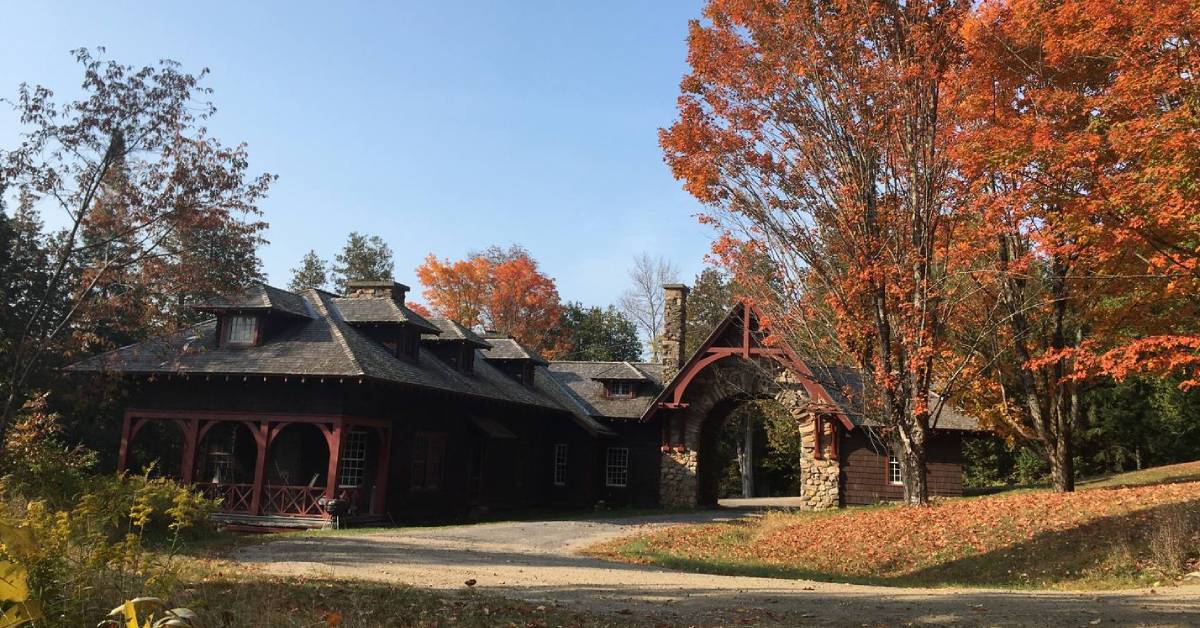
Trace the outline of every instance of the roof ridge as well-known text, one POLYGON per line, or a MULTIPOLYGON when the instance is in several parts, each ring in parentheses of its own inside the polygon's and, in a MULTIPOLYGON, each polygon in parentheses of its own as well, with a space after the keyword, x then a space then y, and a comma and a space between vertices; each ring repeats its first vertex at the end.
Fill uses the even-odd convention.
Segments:
POLYGON ((308 289, 318 297, 313 304, 321 318, 328 321, 332 336, 336 339, 353 365, 357 368, 360 374, 365 375, 366 373, 358 357, 350 346, 344 335, 341 325, 343 322, 336 318, 324 300, 325 296, 320 289, 308 289))

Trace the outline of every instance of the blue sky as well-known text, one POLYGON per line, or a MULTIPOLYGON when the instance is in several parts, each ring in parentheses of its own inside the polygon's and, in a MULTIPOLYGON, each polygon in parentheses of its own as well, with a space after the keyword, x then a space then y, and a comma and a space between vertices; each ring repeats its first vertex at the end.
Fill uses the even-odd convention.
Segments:
MULTIPOLYGON (((254 168, 280 175, 263 205, 271 242, 261 253, 269 280, 282 286, 302 254, 310 248, 331 259, 351 230, 381 235, 395 251, 397 280, 418 287, 413 269, 430 252, 453 259, 493 244, 525 246, 557 281, 562 298, 603 305, 614 301, 625 287, 631 258, 645 250, 675 261, 687 282, 700 270, 713 233, 693 218, 701 207, 672 178, 657 145, 657 129, 672 122, 679 80, 685 70, 687 21, 700 15, 700 2, 511 2, 282 3, 10 2, 0 28, 6 51, 0 58, 0 94, 11 97, 21 80, 46 84, 64 98, 76 92, 81 75, 68 50, 105 45, 108 57, 134 65, 171 57, 192 70, 208 66, 218 113, 209 128, 226 143, 248 142, 254 168)), ((12 113, 0 109, 0 142, 11 143, 15 130, 12 113)))

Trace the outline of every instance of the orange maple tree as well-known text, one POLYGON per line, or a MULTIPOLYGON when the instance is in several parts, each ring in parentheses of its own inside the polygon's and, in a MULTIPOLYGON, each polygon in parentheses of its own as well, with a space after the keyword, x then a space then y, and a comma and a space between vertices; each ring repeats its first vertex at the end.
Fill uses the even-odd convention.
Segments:
POLYGON ((961 125, 954 147, 959 170, 971 190, 964 197, 981 217, 970 232, 987 272, 974 274, 982 299, 970 323, 994 330, 991 345, 970 347, 990 375, 973 382, 971 401, 1043 448, 1050 464, 1053 483, 1058 490, 1073 490, 1072 436, 1081 412, 1081 394, 1098 375, 1124 376, 1139 370, 1174 371, 1197 368, 1200 341, 1186 309, 1194 309, 1198 275, 1200 193, 1194 183, 1200 170, 1200 112, 1194 75, 1199 59, 1192 32, 1200 11, 1194 3, 1185 1, 1112 3, 1081 0, 1048 3, 1035 0, 998 0, 982 4, 964 27, 966 57, 956 77, 961 125))
POLYGON ((522 248, 515 246, 505 249, 496 247, 469 255, 466 259, 453 261, 430 254, 416 272, 424 288, 422 295, 436 313, 470 327, 477 327, 509 334, 523 345, 551 359, 563 351, 559 329, 562 309, 555 281, 540 271, 536 261, 522 248))
POLYGON ((961 218, 945 144, 953 125, 940 101, 948 74, 958 61, 959 28, 970 3, 949 1, 793 3, 710 0, 704 10, 705 21, 690 25, 688 60, 692 71, 682 80, 678 121, 660 135, 668 164, 690 193, 712 208, 709 218, 724 234, 718 245, 735 252, 750 242, 771 260, 772 269, 755 298, 793 345, 830 351, 861 368, 892 447, 902 462, 906 502, 922 504, 928 501, 925 463, 927 442, 942 405, 930 397, 935 381, 948 386, 956 374, 937 359, 944 353, 947 318, 956 299, 954 229, 961 218))

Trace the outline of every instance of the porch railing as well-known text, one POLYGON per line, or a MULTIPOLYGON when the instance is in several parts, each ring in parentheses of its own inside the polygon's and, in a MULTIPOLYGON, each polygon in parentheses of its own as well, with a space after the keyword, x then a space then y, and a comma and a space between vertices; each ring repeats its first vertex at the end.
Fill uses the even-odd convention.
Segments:
POLYGON ((268 485, 263 488, 263 514, 271 514, 305 516, 326 516, 320 502, 325 493, 325 487, 293 486, 276 486, 268 485))
MULTIPOLYGON (((267 485, 263 487, 261 513, 272 515, 326 517, 327 513, 324 505, 325 487, 267 485)), ((224 512, 237 513, 251 513, 253 500, 254 485, 238 483, 202 483, 195 485, 206 498, 221 500, 220 510, 224 512)), ((359 490, 343 488, 339 490, 339 496, 350 501, 357 511, 363 511, 364 505, 359 503, 360 499, 359 490)))
POLYGON ((253 484, 231 483, 202 483, 197 485, 203 495, 210 499, 221 499, 220 509, 224 512, 247 513, 251 511, 253 496, 253 484))

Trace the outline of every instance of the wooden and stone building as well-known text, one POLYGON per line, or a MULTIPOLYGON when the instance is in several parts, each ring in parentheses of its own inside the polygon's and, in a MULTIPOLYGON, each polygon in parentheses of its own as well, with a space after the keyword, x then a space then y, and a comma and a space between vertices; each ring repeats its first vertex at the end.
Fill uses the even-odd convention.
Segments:
MULTIPOLYGON (((405 305, 406 286, 390 282, 351 282, 345 296, 316 290, 294 293, 262 284, 195 307, 212 318, 169 337, 143 342, 94 357, 69 367, 74 373, 123 377, 130 388, 118 455, 121 469, 140 469, 149 464, 222 500, 222 518, 238 524, 319 526, 341 511, 352 521, 458 517, 477 511, 549 506, 691 506, 715 504, 718 467, 712 448, 717 430, 736 404, 752 398, 775 398, 794 416, 803 454, 798 463, 803 504, 816 509, 899 498, 899 469, 869 417, 853 410, 854 372, 848 369, 812 369, 787 347, 767 346, 759 316, 750 303, 738 303, 693 356, 683 356, 687 287, 668 286, 663 363, 547 361, 505 335, 477 333, 449 319, 422 317, 405 305)), ((971 419, 951 411, 942 414, 930 452, 929 472, 934 495, 961 495, 961 441, 978 428, 971 419)))

